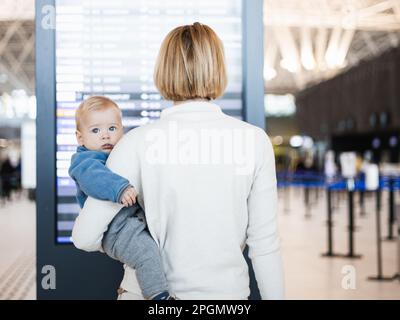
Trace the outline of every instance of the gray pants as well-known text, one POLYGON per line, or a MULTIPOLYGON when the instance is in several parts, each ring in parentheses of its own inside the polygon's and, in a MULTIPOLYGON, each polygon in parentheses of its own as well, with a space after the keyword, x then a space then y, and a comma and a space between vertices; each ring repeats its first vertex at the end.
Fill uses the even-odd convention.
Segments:
POLYGON ((104 235, 102 243, 103 249, 107 255, 135 269, 138 282, 144 297, 148 298, 155 294, 168 291, 168 284, 163 269, 159 249, 157 245, 147 229, 144 212, 138 204, 131 207, 121 209, 111 222, 106 233, 104 235))

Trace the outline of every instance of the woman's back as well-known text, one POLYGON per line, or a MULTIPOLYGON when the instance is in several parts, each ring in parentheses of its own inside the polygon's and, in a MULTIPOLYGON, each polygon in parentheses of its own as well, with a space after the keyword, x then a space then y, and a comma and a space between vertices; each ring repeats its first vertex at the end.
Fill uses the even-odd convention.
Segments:
MULTIPOLYGON (((243 257, 242 251, 246 242, 246 232, 249 221, 248 197, 251 191, 254 179, 263 162, 264 152, 263 147, 268 141, 264 132, 257 128, 223 114, 218 106, 205 102, 190 102, 165 110, 159 122, 131 131, 128 135, 132 141, 138 165, 132 181, 140 194, 145 196, 140 200, 144 206, 150 232, 160 246, 167 278, 173 292, 182 299, 246 299, 249 294, 249 282, 247 264, 243 257)), ((270 206, 264 207, 266 218, 276 215, 274 204, 276 194, 273 161, 268 172, 270 176, 262 177, 271 189, 263 196, 270 206)), ((253 236, 260 238, 272 232, 265 249, 272 251, 279 247, 274 223, 253 236)), ((252 222, 262 224, 263 218, 252 222)))

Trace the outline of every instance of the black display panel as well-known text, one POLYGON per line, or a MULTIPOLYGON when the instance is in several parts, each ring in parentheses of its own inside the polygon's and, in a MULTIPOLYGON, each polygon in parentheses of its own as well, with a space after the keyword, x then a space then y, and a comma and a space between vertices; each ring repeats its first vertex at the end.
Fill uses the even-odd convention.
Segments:
POLYGON ((217 102, 226 114, 243 119, 243 73, 242 0, 195 1, 124 0, 105 1, 101 0, 55 0, 56 19, 55 40, 56 101, 56 176, 57 196, 56 243, 70 243, 73 224, 79 210, 75 197, 76 188, 74 183, 68 175, 70 159, 76 149, 74 113, 81 101, 90 95, 104 95, 114 100, 123 111, 123 124, 126 131, 159 119, 161 110, 172 105, 170 101, 164 101, 153 85, 153 68, 161 42, 168 32, 177 26, 192 23, 196 21, 209 25, 215 30, 224 43, 229 82, 226 92, 217 102))

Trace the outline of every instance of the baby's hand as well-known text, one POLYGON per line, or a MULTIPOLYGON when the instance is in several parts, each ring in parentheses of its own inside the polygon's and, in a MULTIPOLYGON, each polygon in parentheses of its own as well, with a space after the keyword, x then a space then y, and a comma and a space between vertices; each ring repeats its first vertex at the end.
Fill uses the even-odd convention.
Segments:
POLYGON ((135 189, 133 188, 135 187, 129 186, 131 187, 127 187, 125 191, 123 193, 121 197, 121 204, 125 207, 133 206, 136 202, 136 200, 137 194, 135 189))

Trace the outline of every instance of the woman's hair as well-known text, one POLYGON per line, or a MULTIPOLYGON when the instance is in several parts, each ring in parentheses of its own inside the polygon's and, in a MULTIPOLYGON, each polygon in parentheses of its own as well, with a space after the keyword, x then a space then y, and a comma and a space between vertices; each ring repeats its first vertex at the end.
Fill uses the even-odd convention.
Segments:
POLYGON ((116 103, 110 99, 106 97, 102 96, 92 96, 82 101, 82 102, 77 109, 75 113, 75 116, 76 126, 79 131, 80 125, 81 127, 82 120, 85 115, 86 114, 91 111, 99 111, 104 110, 110 108, 116 108, 120 113, 121 111, 116 103))
POLYGON ((223 93, 227 85, 227 79, 223 44, 216 34, 210 27, 197 22, 192 25, 188 25, 177 27, 168 34, 162 43, 157 60, 154 73, 154 79, 155 85, 165 99, 175 101, 183 101, 191 99, 206 99, 211 100, 220 97, 223 93))

